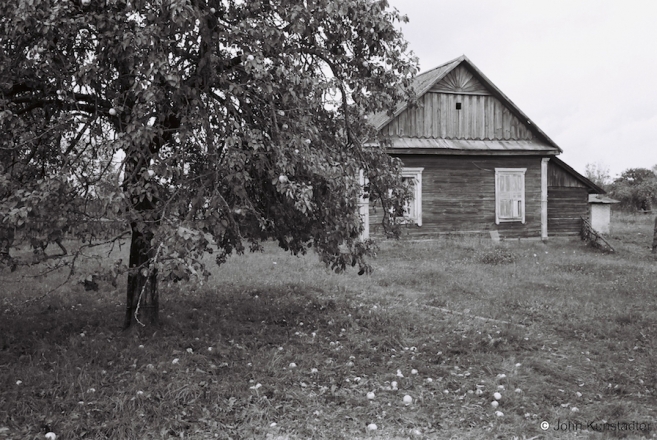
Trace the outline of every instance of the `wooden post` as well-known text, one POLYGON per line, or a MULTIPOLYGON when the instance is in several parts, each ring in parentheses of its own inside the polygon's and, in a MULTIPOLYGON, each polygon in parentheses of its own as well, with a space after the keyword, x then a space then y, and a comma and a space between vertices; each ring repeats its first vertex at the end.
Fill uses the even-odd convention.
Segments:
POLYGON ((549 158, 543 158, 541 162, 541 239, 545 242, 548 238, 548 169, 548 164, 549 158))
POLYGON ((655 217, 655 229, 653 230, 652 237, 652 252, 653 254, 657 254, 657 217, 655 217))

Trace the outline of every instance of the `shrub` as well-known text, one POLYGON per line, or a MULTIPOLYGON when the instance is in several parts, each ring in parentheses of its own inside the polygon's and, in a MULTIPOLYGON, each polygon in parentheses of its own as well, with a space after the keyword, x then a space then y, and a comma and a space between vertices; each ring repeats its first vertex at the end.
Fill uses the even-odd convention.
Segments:
POLYGON ((485 264, 495 265, 515 263, 518 259, 518 255, 506 248, 496 247, 495 248, 488 250, 481 255, 480 261, 485 264))

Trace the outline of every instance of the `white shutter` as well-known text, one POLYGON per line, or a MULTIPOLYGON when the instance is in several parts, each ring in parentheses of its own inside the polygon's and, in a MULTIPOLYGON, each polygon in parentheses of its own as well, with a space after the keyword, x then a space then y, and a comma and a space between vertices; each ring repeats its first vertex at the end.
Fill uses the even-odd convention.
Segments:
POLYGON ((496 169, 496 223, 503 221, 518 221, 525 222, 525 200, 524 196, 525 192, 524 177, 526 169, 496 169))
POLYGON ((422 226, 422 173, 424 168, 402 168, 402 178, 410 187, 413 194, 413 199, 407 202, 404 208, 404 222, 406 223, 417 224, 418 226, 422 226))
POLYGON ((413 199, 406 202, 404 208, 404 217, 410 220, 415 220, 416 216, 416 200, 417 198, 415 192, 415 187, 416 187, 414 179, 407 177, 403 177, 402 181, 409 186, 413 195, 413 199))
POLYGON ((360 169, 359 174, 359 184, 361 191, 359 201, 359 214, 363 223, 364 228, 361 234, 361 240, 369 239, 370 231, 369 206, 369 194, 367 190, 367 186, 369 185, 369 179, 364 175, 364 171, 360 169))

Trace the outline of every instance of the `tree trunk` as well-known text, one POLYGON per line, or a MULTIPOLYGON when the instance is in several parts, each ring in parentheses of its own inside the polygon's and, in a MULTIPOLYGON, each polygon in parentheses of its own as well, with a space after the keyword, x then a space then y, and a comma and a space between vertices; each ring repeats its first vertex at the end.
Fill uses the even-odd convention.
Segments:
POLYGON ((130 250, 127 289, 126 314, 124 324, 124 330, 136 322, 146 325, 159 325, 159 294, 157 286, 157 270, 148 267, 154 256, 154 252, 151 244, 153 233, 140 231, 132 224, 132 234, 130 250))
POLYGON ((12 227, 0 225, 0 270, 2 267, 2 265, 6 265, 10 267, 12 272, 16 269, 16 264, 10 254, 10 249, 13 244, 15 236, 15 229, 12 227))
POLYGON ((657 217, 655 217, 655 222, 653 236, 652 249, 652 253, 656 253, 657 255, 657 217))

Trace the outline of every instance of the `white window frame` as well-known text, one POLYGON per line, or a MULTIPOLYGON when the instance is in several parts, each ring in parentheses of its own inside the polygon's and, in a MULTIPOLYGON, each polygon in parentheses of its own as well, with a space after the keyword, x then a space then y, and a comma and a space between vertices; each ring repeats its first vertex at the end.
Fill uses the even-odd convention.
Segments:
POLYGON ((525 176, 527 168, 495 168, 495 218, 496 224, 507 222, 520 222, 525 225, 525 215, 526 211, 525 206, 525 176), (519 212, 517 214, 510 217, 501 217, 501 203, 502 199, 501 178, 509 175, 519 176, 521 184, 521 194, 515 196, 513 208, 517 208, 519 212))
POLYGON ((359 174, 359 184, 360 188, 359 205, 359 214, 361 218, 363 225, 363 231, 361 232, 360 239, 363 240, 369 239, 370 233, 369 205, 369 194, 364 190, 369 184, 369 179, 364 175, 364 171, 360 169, 359 174))
POLYGON ((413 199, 409 201, 404 210, 404 214, 403 218, 397 218, 398 221, 404 224, 417 224, 417 226, 422 226, 422 175, 424 168, 422 167, 404 167, 401 172, 402 178, 411 179, 413 180, 413 199))

